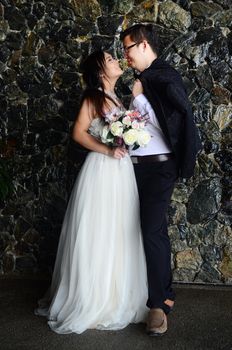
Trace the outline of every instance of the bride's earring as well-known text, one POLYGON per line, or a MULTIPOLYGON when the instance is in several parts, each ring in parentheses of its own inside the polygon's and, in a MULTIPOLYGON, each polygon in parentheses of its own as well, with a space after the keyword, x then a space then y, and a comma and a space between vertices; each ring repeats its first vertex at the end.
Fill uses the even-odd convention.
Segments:
POLYGON ((104 74, 99 74, 99 77, 102 82, 103 82, 104 74))

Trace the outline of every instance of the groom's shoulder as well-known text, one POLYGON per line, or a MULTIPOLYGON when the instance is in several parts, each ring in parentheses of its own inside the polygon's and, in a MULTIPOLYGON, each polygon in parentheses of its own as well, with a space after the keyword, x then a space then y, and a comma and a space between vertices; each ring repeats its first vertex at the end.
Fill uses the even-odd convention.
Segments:
POLYGON ((157 59, 153 61, 151 65, 146 71, 144 75, 147 79, 156 80, 160 82, 158 83, 166 83, 181 82, 182 78, 179 72, 165 60, 158 58, 157 59))

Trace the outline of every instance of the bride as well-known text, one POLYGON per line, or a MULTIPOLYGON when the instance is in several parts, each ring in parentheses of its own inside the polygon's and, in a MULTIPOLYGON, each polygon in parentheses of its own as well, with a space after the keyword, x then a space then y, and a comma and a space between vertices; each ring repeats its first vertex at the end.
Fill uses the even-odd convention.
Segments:
POLYGON ((140 228, 139 213, 139 201, 133 167, 127 151, 122 147, 110 147, 100 142, 99 135, 104 125, 104 117, 116 114, 125 109, 113 91, 117 80, 123 73, 117 60, 113 58, 108 52, 96 51, 87 58, 83 67, 84 71, 83 77, 87 86, 83 97, 81 107, 73 131, 73 139, 90 151, 78 176, 69 201, 62 228, 51 286, 44 299, 39 301, 39 307, 34 311, 38 315, 47 316, 50 328, 57 333, 81 333, 90 328, 115 330, 124 328, 130 323, 144 322, 147 312, 146 304, 147 296, 146 268, 140 228))

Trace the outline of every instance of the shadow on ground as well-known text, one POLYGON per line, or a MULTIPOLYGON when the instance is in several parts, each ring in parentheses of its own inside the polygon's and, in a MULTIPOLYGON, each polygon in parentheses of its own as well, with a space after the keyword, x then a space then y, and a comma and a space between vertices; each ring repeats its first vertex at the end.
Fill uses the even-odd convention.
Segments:
POLYGON ((0 284, 0 350, 7 350, 112 350, 141 350, 145 349, 164 350, 204 350, 208 349, 223 350, 232 350, 232 287, 209 287, 181 285, 174 286, 176 291, 177 297, 175 308, 168 318, 168 333, 161 338, 150 338, 145 333, 145 328, 143 324, 129 326, 125 329, 120 331, 103 331, 89 330, 81 335, 74 334, 64 335, 58 335, 50 330, 44 318, 34 316, 33 310, 36 306, 36 302, 46 291, 48 282, 44 281, 1 279, 0 284))

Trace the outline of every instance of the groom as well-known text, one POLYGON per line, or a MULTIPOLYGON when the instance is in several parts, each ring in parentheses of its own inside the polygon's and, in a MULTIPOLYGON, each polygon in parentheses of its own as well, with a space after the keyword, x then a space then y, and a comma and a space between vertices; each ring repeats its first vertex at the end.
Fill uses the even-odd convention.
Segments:
POLYGON ((131 158, 134 165, 140 200, 140 206, 141 224, 147 265, 148 287, 148 298, 147 305, 150 309, 147 325, 147 333, 152 336, 161 336, 167 331, 167 316, 174 305, 175 295, 172 289, 171 254, 170 243, 167 228, 166 213, 177 177, 190 178, 193 174, 197 154, 200 149, 200 143, 183 83, 179 73, 165 62, 157 57, 158 53, 157 37, 152 25, 137 24, 127 29, 120 34, 123 42, 125 56, 130 66, 141 73, 135 83, 132 92, 134 98, 133 103, 134 108, 140 106, 149 117, 147 128, 152 137, 147 147, 139 148, 131 153, 131 158))

